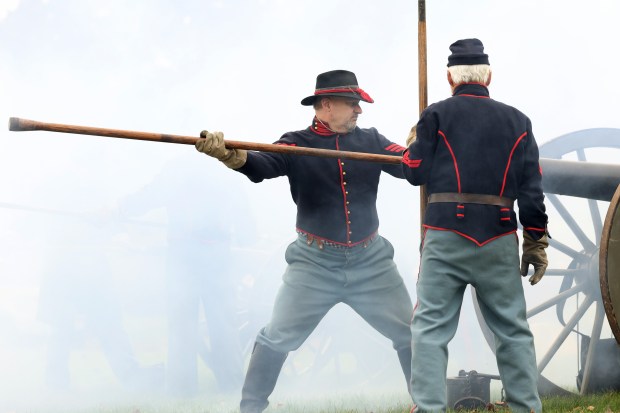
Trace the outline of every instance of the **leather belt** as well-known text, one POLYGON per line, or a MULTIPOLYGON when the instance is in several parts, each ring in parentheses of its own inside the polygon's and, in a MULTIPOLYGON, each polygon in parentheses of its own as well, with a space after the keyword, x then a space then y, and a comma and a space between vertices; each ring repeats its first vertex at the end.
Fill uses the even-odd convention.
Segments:
POLYGON ((447 202, 480 204, 501 206, 504 207, 513 208, 514 200, 504 197, 494 195, 482 194, 458 193, 433 193, 428 198, 428 203, 447 202))
POLYGON ((359 247, 367 248, 369 244, 375 241, 378 237, 378 230, 365 239, 354 244, 350 245, 343 244, 332 241, 309 234, 300 230, 297 230, 298 236, 304 240, 309 246, 315 243, 320 250, 323 250, 326 246, 331 248, 340 249, 348 249, 350 250, 359 247))

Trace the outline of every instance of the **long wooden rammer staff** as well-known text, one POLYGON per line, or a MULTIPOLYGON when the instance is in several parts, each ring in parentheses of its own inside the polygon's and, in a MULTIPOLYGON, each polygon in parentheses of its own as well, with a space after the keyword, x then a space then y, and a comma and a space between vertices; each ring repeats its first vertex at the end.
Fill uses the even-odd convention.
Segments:
MULTIPOLYGON (((426 35, 426 13, 425 0, 418 0, 418 61, 419 95, 419 115, 427 106, 427 58, 426 35)), ((426 186, 423 184, 420 188, 420 234, 424 234, 423 221, 427 205, 427 195, 426 186)))
MULTIPOLYGON (((109 137, 193 145, 200 138, 196 137, 114 129, 41 122, 33 120, 11 117, 9 121, 9 131, 48 131, 66 133, 109 137)), ((402 160, 402 156, 396 156, 358 152, 322 149, 240 141, 225 140, 225 147, 231 149, 240 149, 289 154, 348 159, 391 164, 399 164, 402 160)))

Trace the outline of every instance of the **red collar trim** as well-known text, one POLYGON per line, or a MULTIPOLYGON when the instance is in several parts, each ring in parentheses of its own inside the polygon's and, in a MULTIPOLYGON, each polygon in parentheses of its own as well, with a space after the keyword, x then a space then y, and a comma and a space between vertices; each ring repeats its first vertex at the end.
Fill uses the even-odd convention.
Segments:
POLYGON ((312 123, 311 130, 319 135, 324 136, 331 136, 336 134, 336 132, 335 132, 330 129, 329 130, 329 125, 325 122, 319 121, 317 117, 315 116, 312 123))

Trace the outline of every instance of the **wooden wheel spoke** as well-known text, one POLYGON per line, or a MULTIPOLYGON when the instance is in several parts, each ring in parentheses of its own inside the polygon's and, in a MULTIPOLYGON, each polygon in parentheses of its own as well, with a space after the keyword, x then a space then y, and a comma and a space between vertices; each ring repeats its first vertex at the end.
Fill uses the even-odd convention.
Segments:
POLYGON ((550 247, 552 247, 572 258, 576 260, 581 258, 582 257, 582 253, 560 242, 555 239, 550 239, 549 242, 550 247))
MULTIPOLYGON (((545 272, 544 277, 551 276, 572 277, 579 276, 582 272, 582 271, 578 269, 552 269, 548 268, 545 272)), ((534 271, 531 268, 528 272, 529 275, 532 275, 534 271)))
POLYGON ((542 372, 557 352, 575 326, 580 320, 581 318, 594 301, 592 294, 586 296, 585 300, 579 307, 571 319, 566 324, 538 365, 538 371, 542 372))
POLYGON ((588 203, 589 207, 593 225, 596 244, 598 246, 600 242, 603 226, 600 212, 597 201, 589 198, 588 203))
MULTIPOLYGON (((602 222, 598 206, 598 202, 593 199, 588 199, 588 203, 592 220, 595 236, 595 240, 598 246, 602 232, 602 222)), ((576 152, 578 160, 582 162, 587 162, 586 154, 584 148, 577 148, 576 152)))
POLYGON ((588 388, 592 370, 591 366, 594 359, 594 355, 600 338, 604 320, 604 309, 600 302, 596 304, 596 313, 589 344, 586 359, 583 370, 584 371, 580 390, 580 394, 586 394, 588 388))
POLYGON ((587 161, 586 160, 585 150, 583 148, 579 148, 574 152, 576 152, 578 160, 583 162, 587 161))
POLYGON ((548 194, 547 197, 551 202, 562 217, 568 226, 577 238, 584 248, 585 250, 590 251, 594 250, 596 246, 587 236, 579 226, 572 216, 564 206, 557 196, 554 194, 548 194))
POLYGON ((565 300, 578 293, 583 291, 584 287, 582 285, 578 284, 563 292, 559 294, 553 298, 527 311, 527 317, 528 319, 553 306, 565 300))

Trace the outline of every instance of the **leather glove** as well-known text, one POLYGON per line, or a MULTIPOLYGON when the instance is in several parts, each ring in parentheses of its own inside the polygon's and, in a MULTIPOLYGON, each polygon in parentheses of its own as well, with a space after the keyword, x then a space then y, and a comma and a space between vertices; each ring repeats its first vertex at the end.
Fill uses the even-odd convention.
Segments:
POLYGON ((240 149, 229 149, 225 147, 224 136, 222 132, 213 132, 213 133, 203 130, 200 134, 201 139, 196 141, 195 146, 197 150, 217 159, 224 163, 228 167, 232 169, 237 169, 243 166, 247 159, 247 151, 240 149))
POLYGON ((523 231, 523 242, 522 246, 523 252, 521 262, 521 276, 524 277, 528 274, 528 268, 531 263, 534 269, 534 274, 529 279, 530 284, 534 285, 540 281, 546 270, 548 263, 546 252, 545 250, 549 244, 547 234, 543 235, 539 240, 534 240, 530 234, 526 231, 523 231))
POLYGON ((408 147, 416 140, 417 136, 416 127, 418 125, 414 125, 411 129, 409 134, 406 140, 406 147, 408 147))

